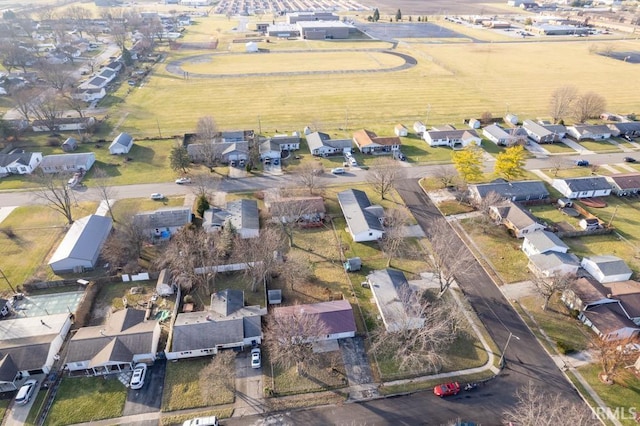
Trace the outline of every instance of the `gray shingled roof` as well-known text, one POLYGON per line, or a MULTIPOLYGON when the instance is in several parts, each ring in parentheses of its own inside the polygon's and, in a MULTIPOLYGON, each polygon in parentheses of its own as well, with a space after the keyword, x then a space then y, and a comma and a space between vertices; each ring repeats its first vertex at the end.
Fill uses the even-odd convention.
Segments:
POLYGON ((528 240, 539 252, 543 253, 557 246, 562 247, 568 249, 569 247, 555 234, 551 232, 542 230, 539 230, 532 233, 525 235, 524 238, 528 240))
POLYGON ((349 332, 356 332, 356 327, 351 304, 346 300, 337 300, 335 301, 323 302, 312 304, 294 305, 274 308, 273 313, 274 316, 290 316, 299 313, 317 316, 319 320, 323 322, 327 328, 327 334, 333 334, 349 332))
POLYGON ((542 271, 554 269, 563 265, 579 266, 581 261, 573 254, 550 251, 550 252, 532 255, 529 259, 538 269, 542 271))
POLYGON ((82 166, 86 165, 88 158, 91 157, 95 158, 95 154, 92 152, 87 153, 77 153, 61 154, 47 155, 43 157, 40 167, 44 169, 54 167, 56 168, 63 167, 69 168, 71 166, 75 167, 82 166))
POLYGON ((598 269, 602 272, 604 276, 609 276, 623 274, 632 273, 632 271, 621 258, 611 255, 600 255, 596 256, 592 256, 585 258, 587 259, 596 265, 598 269))
POLYGON ((133 144, 133 140, 132 136, 126 133, 120 133, 113 141, 110 145, 109 147, 110 149, 115 146, 118 145, 128 148, 133 144))
POLYGON ((370 230, 376 230, 383 231, 384 229, 375 213, 378 213, 369 209, 372 205, 366 193, 360 190, 350 189, 337 193, 338 200, 346 220, 353 233, 356 234, 370 230))
POLYGON ((244 292, 240 290, 227 289, 215 293, 211 295, 211 301, 210 310, 224 316, 228 316, 244 307, 244 292))
POLYGON ((314 132, 306 136, 307 143, 310 151, 321 148, 322 146, 326 146, 337 149, 351 148, 353 143, 351 139, 331 139, 329 135, 325 133, 319 132, 314 132))
POLYGON ((491 206, 496 209, 502 219, 507 221, 514 225, 518 229, 522 229, 538 222, 537 218, 525 208, 519 204, 510 201, 506 203, 498 206, 491 206))
POLYGON ((135 225, 145 229, 171 227, 181 227, 191 222, 191 210, 187 207, 170 207, 168 208, 163 208, 153 211, 142 212, 135 215, 133 220, 135 225))
POLYGON ((67 232, 64 238, 50 259, 49 265, 68 258, 87 260, 92 261, 95 257, 96 253, 100 251, 104 242, 112 227, 112 219, 106 216, 90 215, 77 220, 73 224, 67 232))
POLYGON ((627 317, 620 305, 617 303, 608 303, 606 304, 598 305, 583 312, 583 314, 601 333, 605 334, 613 333, 624 328, 630 328, 640 330, 640 326, 637 325, 627 317))
POLYGON ((25 166, 29 164, 34 153, 28 152, 23 153, 0 154, 0 167, 5 167, 13 163, 17 163, 25 166))
POLYGON ((611 189, 611 185, 607 181, 605 177, 597 176, 592 177, 588 177, 570 178, 563 179, 572 192, 578 192, 598 190, 611 189))
POLYGON ((236 229, 259 229, 259 214, 258 205, 256 200, 241 199, 226 203, 226 211, 231 214, 230 221, 236 229))
POLYGON ((542 181, 536 180, 534 181, 513 181, 515 182, 498 181, 482 184, 471 185, 471 187, 475 188, 480 196, 482 198, 486 197, 490 192, 494 192, 503 198, 521 200, 529 198, 532 199, 545 198, 549 198, 549 193, 542 181))

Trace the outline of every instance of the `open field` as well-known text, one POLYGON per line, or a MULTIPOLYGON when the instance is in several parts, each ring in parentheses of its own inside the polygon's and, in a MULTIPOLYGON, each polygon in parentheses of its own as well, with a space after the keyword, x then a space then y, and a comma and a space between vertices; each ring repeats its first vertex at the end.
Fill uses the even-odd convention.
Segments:
MULTIPOLYGON (((399 44, 397 51, 415 57, 418 65, 404 71, 347 74, 228 77, 224 79, 185 79, 167 72, 165 65, 174 59, 188 56, 188 51, 169 51, 165 63, 156 65, 153 74, 143 86, 135 89, 111 116, 117 122, 124 114, 128 114, 121 128, 143 136, 156 135, 160 124, 162 133, 177 134, 193 130, 200 115, 213 115, 221 128, 258 128, 258 120, 264 134, 290 132, 316 122, 322 130, 345 128, 349 131, 364 127, 388 129, 398 122, 409 124, 418 119, 424 120, 429 108, 428 124, 461 123, 464 118, 476 117, 486 111, 500 117, 507 109, 523 117, 545 116, 550 93, 568 78, 581 91, 591 90, 606 97, 609 109, 632 111, 638 106, 634 94, 640 87, 640 82, 626 79, 634 70, 634 65, 591 53, 589 49, 622 48, 629 50, 640 49, 640 42, 634 40, 604 42, 600 41, 568 41, 538 42, 433 44, 429 38, 423 43, 399 44), (613 80, 629 80, 623 88, 609 83, 613 80), (533 67, 521 66, 524 60, 537 65, 533 67), (171 105, 171 108, 157 108, 158 105, 171 105)), ((238 73, 257 71, 250 66, 252 54, 234 54, 210 63, 212 69, 208 70, 205 63, 197 64, 199 72, 238 73)), ((200 18, 195 28, 202 34, 209 30, 210 37, 217 37, 215 17, 200 18)), ((285 71, 289 63, 296 70, 310 53, 289 53, 283 67, 285 71)), ((373 59, 358 53, 347 67, 366 69, 373 59)), ((339 63, 346 53, 324 53, 327 63, 339 63)), ((277 54, 287 42, 278 39, 265 56, 277 54)), ((338 42, 324 42, 334 49, 343 49, 338 42)), ((312 53, 319 50, 312 42, 306 47, 312 53)), ((226 45, 218 47, 218 52, 228 49, 226 45)), ((192 54, 204 54, 201 49, 192 54)), ((370 48, 366 41, 363 48, 370 48)))

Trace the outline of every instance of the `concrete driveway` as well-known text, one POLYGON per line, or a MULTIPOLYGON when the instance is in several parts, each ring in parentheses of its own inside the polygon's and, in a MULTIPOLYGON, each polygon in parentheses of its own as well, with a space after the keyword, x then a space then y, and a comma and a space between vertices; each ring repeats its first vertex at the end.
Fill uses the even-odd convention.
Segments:
POLYGON ((236 391, 236 396, 233 417, 241 417, 249 415, 260 414, 266 412, 263 402, 263 381, 262 369, 267 367, 263 364, 262 368, 256 369, 250 367, 250 349, 237 354, 235 363, 236 369, 236 379, 235 383, 236 391))
MULTIPOLYGON (((27 404, 23 405, 17 405, 12 401, 5 415, 3 425, 10 426, 20 426, 25 424, 27 417, 38 394, 43 380, 46 376, 43 374, 27 377, 25 379, 18 388, 28 379, 36 379, 38 382, 37 386, 33 393, 31 398, 27 404)), ((19 390, 16 390, 16 395, 19 390)))
POLYGON ((161 406, 166 368, 166 360, 157 360, 153 365, 148 367, 144 385, 141 389, 137 390, 129 389, 122 416, 126 416, 153 412, 157 412, 161 406))
POLYGON ((350 388, 349 391, 349 396, 351 400, 365 399, 378 396, 378 392, 377 385, 374 381, 370 365, 367 356, 362 337, 355 337, 338 340, 350 388))

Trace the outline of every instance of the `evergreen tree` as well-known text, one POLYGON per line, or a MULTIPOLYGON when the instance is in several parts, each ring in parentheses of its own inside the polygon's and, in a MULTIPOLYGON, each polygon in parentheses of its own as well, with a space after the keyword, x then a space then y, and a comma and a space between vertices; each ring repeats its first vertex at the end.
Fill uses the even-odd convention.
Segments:
POLYGON ((400 9, 398 9, 395 16, 396 21, 401 21, 402 19, 402 14, 400 9))
POLYGON ((190 164, 190 159, 186 148, 182 145, 178 144, 171 149, 170 156, 170 166, 174 171, 179 172, 186 173, 188 168, 190 164))
POLYGON ((377 8, 374 10, 373 17, 373 21, 377 23, 380 17, 379 10, 377 8))

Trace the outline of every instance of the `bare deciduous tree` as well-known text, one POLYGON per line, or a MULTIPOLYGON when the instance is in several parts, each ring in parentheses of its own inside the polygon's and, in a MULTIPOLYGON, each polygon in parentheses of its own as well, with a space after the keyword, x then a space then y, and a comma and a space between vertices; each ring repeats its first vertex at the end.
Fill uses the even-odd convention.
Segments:
POLYGON ((211 173, 202 172, 198 172, 191 175, 191 188, 192 192, 196 195, 196 198, 203 197, 210 201, 213 199, 213 195, 217 190, 220 184, 220 177, 216 175, 211 173))
POLYGON ((397 162, 390 158, 380 158, 375 160, 367 174, 367 181, 373 185, 375 192, 379 194, 382 199, 392 190, 399 181, 405 177, 404 170, 400 167, 399 167, 397 162))
POLYGON ((309 194, 313 194, 316 189, 320 187, 320 177, 324 172, 322 164, 317 162, 311 163, 304 163, 297 167, 294 171, 295 176, 302 186, 309 190, 309 194))
POLYGON ((390 309, 388 322, 394 325, 390 331, 380 325, 372 334, 372 350, 385 357, 393 359, 397 364, 400 371, 438 371, 446 360, 446 350, 456 337, 453 331, 454 323, 450 314, 451 304, 445 303, 442 299, 431 302, 420 292, 413 290, 407 285, 398 290, 397 302, 390 309))
POLYGON ((550 160, 549 160, 552 172, 554 177, 557 177, 560 170, 564 169, 564 161, 561 157, 557 156, 553 157, 552 156, 550 160))
POLYGON ((219 133, 217 124, 212 116, 204 116, 199 118, 197 122, 196 129, 197 139, 202 142, 210 142, 208 143, 216 142, 216 138, 218 137, 219 133))
POLYGON ((300 197, 288 197, 280 191, 278 194, 271 195, 269 203, 271 216, 277 221, 288 238, 289 247, 294 246, 294 232, 300 221, 310 221, 315 220, 322 225, 320 216, 315 216, 316 211, 315 203, 311 202, 308 198, 300 197))
POLYGON ((515 407, 504 413, 504 420, 511 423, 524 426, 557 425, 563 424, 575 426, 594 426, 600 424, 599 420, 595 417, 590 409, 583 402, 574 402, 562 395, 547 392, 537 387, 531 381, 529 384, 524 386, 518 390, 516 394, 518 401, 515 407))
POLYGON ((74 201, 72 191, 67 184, 68 180, 68 175, 64 175, 56 173, 47 174, 40 171, 33 174, 32 175, 39 187, 33 193, 34 197, 46 203, 46 205, 64 216, 70 226, 73 222, 72 208, 74 201))
POLYGON ((252 292, 257 291, 258 287, 270 279, 273 274, 278 272, 280 265, 280 261, 276 253, 283 251, 284 241, 280 231, 272 226, 262 230, 259 238, 237 238, 234 244, 234 252, 232 256, 235 263, 242 263, 246 265, 245 274, 250 280, 250 287, 252 292))
POLYGON ((491 191, 479 199, 474 199, 474 205, 476 209, 484 214, 485 216, 488 215, 490 207, 497 205, 504 201, 504 199, 501 195, 494 191, 491 191))
POLYGON ((60 96, 46 91, 39 101, 33 105, 31 111, 36 119, 42 122, 42 124, 52 132, 56 131, 58 126, 59 121, 64 112, 60 96))
POLYGON ((626 349, 627 345, 631 343, 636 343, 635 339, 629 338, 617 339, 616 336, 598 336, 594 335, 590 345, 601 367, 600 377, 604 383, 613 384, 615 378, 625 366, 632 364, 637 355, 626 349))
POLYGON ((429 243, 426 247, 426 252, 424 257, 439 284, 439 291, 440 295, 444 294, 447 290, 455 281, 456 277, 460 277, 467 273, 473 265, 473 260, 467 248, 462 244, 457 236, 445 220, 438 220, 430 227, 428 237, 429 243))
POLYGON ((25 88, 23 89, 18 89, 11 93, 11 97, 14 107, 19 113, 22 118, 28 122, 30 121, 30 119, 37 94, 35 90, 30 88, 25 88))
POLYGON ((434 177, 441 183, 443 187, 448 188, 454 186, 457 176, 456 170, 446 165, 437 166, 434 177))
POLYGON ((543 311, 547 310, 550 301, 553 296, 558 293, 561 293, 571 287, 575 281, 576 277, 572 274, 559 274, 551 277, 535 277, 532 281, 537 291, 544 299, 543 311))
POLYGON ((409 222, 409 214, 405 208, 392 208, 386 210, 384 219, 385 229, 384 237, 380 241, 380 246, 382 250, 387 258, 387 267, 389 267, 393 258, 398 256, 407 246, 406 232, 405 231, 406 226, 409 222))
POLYGON ((268 318, 266 326, 266 344, 271 362, 286 368, 296 367, 298 374, 302 373, 309 367, 318 363, 323 354, 313 352, 313 345, 325 337, 328 333, 326 324, 316 315, 303 312, 301 309, 294 309, 292 313, 280 313, 276 312, 268 318))
POLYGON ((588 92, 578 97, 573 104, 573 115, 577 123, 582 123, 591 118, 598 118, 605 109, 606 107, 606 102, 605 98, 598 94, 593 92, 588 92))
POLYGON ((202 399, 209 404, 213 402, 220 388, 222 388, 230 392, 235 392, 235 352, 228 350, 224 350, 217 353, 212 359, 209 364, 202 369, 199 374, 199 382, 202 399))
POLYGON ((554 122, 557 123, 571 113, 572 106, 578 96, 578 90, 573 86, 563 86, 556 89, 551 95, 549 106, 549 113, 554 122))
POLYGON ((125 273, 135 273, 139 267, 138 260, 141 254, 144 242, 147 238, 144 233, 145 224, 141 223, 140 220, 134 220, 134 212, 128 212, 122 214, 109 237, 105 243, 101 254, 109 264, 112 270, 120 267, 124 268, 125 273))
POLYGON ((96 190, 98 191, 99 199, 105 203, 107 207, 109 215, 115 223, 116 220, 112 208, 112 204, 115 200, 116 192, 113 186, 110 185, 110 177, 104 169, 98 167, 94 167, 93 175, 96 185, 96 190))

